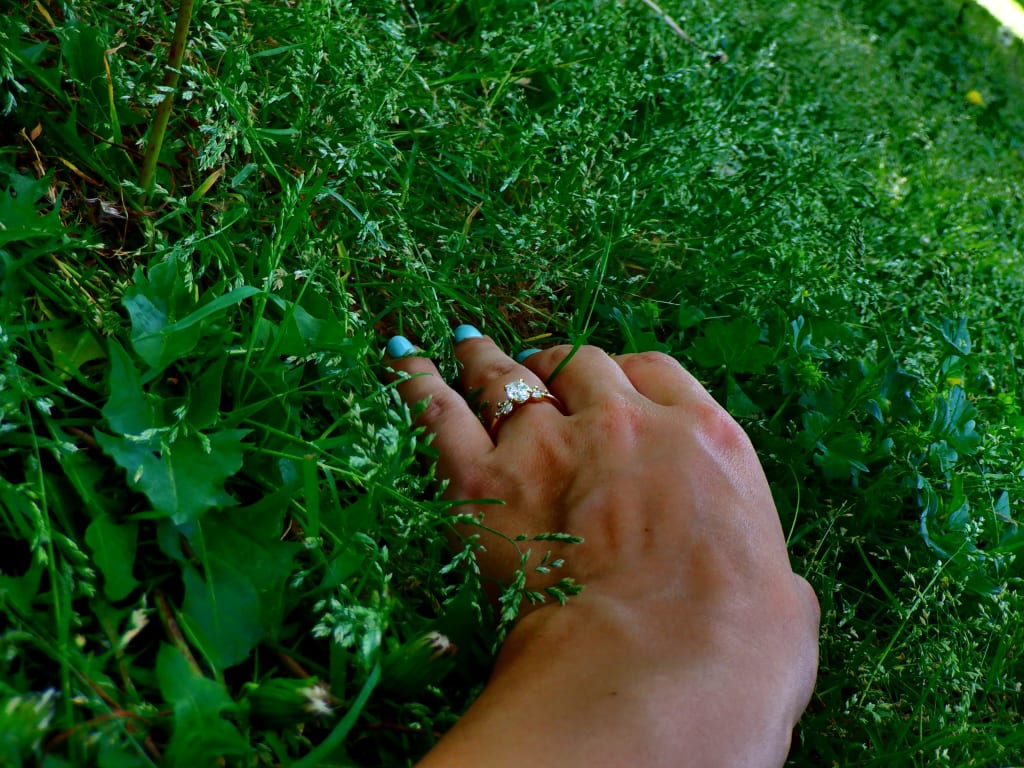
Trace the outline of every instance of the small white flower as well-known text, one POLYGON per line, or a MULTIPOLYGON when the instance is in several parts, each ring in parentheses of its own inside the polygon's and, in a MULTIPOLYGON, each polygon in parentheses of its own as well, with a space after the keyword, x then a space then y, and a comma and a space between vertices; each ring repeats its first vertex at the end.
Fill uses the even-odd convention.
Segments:
POLYGON ((306 699, 304 706, 307 712, 316 716, 325 716, 333 713, 330 701, 330 692, 326 685, 322 683, 317 683, 316 685, 302 689, 301 693, 306 699))

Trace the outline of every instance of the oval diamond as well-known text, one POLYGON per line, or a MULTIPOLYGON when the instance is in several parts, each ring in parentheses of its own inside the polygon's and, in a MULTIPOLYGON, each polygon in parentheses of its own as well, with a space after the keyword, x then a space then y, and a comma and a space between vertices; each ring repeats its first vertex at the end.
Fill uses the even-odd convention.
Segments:
POLYGON ((522 403, 527 401, 530 397, 533 390, 522 378, 516 382, 510 382, 505 384, 505 392, 507 397, 512 401, 516 403, 522 403))

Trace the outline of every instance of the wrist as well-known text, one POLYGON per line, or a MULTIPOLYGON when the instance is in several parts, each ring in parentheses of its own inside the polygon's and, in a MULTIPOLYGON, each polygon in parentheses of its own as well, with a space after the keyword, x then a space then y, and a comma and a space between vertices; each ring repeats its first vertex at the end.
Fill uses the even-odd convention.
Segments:
POLYGON ((619 601, 591 593, 562 606, 549 606, 532 612, 515 627, 507 639, 486 692, 505 702, 515 692, 535 691, 537 697, 529 707, 547 707, 568 732, 579 726, 584 741, 576 743, 577 755, 587 741, 594 746, 593 764, 618 765, 610 755, 621 754, 624 764, 687 766, 780 766, 786 757, 795 720, 806 702, 786 679, 785 665, 774 664, 761 653, 747 653, 755 642, 697 615, 686 617, 687 628, 670 628, 639 613, 635 601, 619 601))

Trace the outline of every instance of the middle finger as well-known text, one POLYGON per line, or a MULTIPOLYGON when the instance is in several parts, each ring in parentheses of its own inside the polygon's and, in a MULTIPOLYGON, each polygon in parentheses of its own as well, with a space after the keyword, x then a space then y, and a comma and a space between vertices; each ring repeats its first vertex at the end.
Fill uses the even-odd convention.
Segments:
POLYGON ((566 404, 569 413, 575 413, 617 397, 634 397, 638 392, 624 371, 612 358, 599 348, 587 345, 576 347, 561 345, 532 354, 523 361, 538 377, 548 382, 552 391, 566 404))

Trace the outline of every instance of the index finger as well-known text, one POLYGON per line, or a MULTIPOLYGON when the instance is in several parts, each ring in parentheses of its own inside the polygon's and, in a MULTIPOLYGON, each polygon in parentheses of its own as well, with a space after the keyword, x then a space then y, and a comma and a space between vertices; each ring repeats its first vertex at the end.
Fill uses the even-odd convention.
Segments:
POLYGON ((415 355, 415 348, 402 337, 395 337, 388 344, 389 355, 398 354, 386 361, 390 367, 410 376, 397 383, 397 389, 402 399, 410 408, 426 400, 424 409, 416 421, 434 435, 433 444, 439 452, 438 471, 443 478, 452 479, 457 475, 459 468, 469 466, 495 449, 494 444, 484 427, 463 397, 446 384, 431 359, 415 355))

